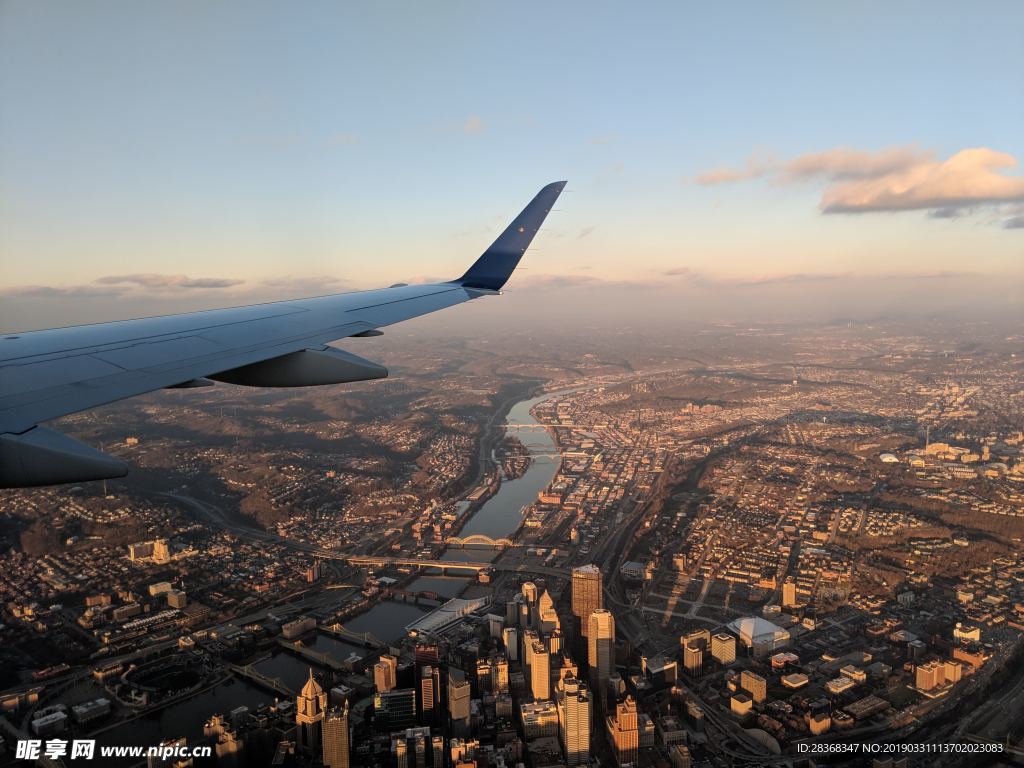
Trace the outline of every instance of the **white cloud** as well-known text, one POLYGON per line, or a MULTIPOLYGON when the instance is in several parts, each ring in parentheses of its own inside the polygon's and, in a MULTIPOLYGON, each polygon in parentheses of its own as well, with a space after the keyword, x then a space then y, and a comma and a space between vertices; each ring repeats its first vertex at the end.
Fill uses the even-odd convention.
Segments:
MULTIPOLYGON (((954 218, 961 213, 984 206, 1000 207, 1024 200, 1024 177, 1005 173, 1019 164, 1012 155, 983 147, 963 149, 944 160, 936 160, 935 153, 909 146, 887 148, 874 152, 841 147, 818 153, 808 153, 786 161, 779 161, 761 156, 752 156, 741 169, 718 168, 696 176, 696 183, 706 186, 766 177, 777 183, 791 183, 821 180, 826 184, 820 206, 823 213, 858 213, 919 210, 929 211, 933 218, 954 218)), ((1014 227, 1010 218, 1004 226, 1014 227)))
POLYGON ((1017 160, 1011 155, 986 148, 964 149, 942 162, 932 160, 915 163, 903 169, 837 184, 827 189, 822 197, 822 210, 827 213, 850 213, 902 210, 954 209, 987 204, 996 204, 1024 200, 1024 178, 1005 175, 999 171, 1017 166, 1017 160))

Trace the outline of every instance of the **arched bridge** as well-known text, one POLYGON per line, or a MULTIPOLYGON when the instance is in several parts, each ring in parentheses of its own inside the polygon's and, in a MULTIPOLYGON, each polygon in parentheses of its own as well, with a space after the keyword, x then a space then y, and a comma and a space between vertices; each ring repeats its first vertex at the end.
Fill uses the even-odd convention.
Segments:
POLYGON ((473 546, 486 546, 498 549, 503 549, 513 546, 517 546, 509 539, 504 537, 495 539, 483 534, 472 534, 465 537, 451 536, 446 539, 445 543, 450 546, 460 547, 473 546))

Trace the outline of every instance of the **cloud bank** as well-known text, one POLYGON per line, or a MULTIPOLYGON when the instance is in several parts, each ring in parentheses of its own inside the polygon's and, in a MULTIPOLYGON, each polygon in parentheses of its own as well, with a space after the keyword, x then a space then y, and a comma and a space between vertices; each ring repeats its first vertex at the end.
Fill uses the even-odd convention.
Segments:
MULTIPOLYGON (((874 152, 841 147, 818 153, 809 153, 782 162, 769 156, 753 156, 739 169, 719 168, 696 176, 696 183, 707 186, 764 178, 778 184, 787 184, 818 181, 826 184, 820 203, 821 212, 828 214, 852 214, 877 212, 926 211, 934 218, 951 218, 983 207, 1000 208, 1024 201, 1024 176, 1007 174, 1019 164, 1015 156, 984 147, 962 149, 943 161, 933 153, 909 146, 887 148, 874 152)), ((1004 222, 1006 228, 1018 228, 1012 218, 1004 222)))
POLYGON ((175 288, 191 288, 214 289, 225 288, 243 284, 245 280, 226 278, 191 278, 185 275, 171 275, 151 273, 142 273, 140 274, 132 274, 100 277, 95 282, 102 285, 119 285, 130 284, 152 289, 175 288))

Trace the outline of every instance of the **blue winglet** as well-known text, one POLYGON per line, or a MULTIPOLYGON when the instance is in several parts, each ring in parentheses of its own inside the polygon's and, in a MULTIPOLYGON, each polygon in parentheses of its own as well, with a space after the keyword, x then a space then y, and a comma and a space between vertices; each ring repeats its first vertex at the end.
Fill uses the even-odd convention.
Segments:
POLYGON ((477 260, 462 277, 452 281, 466 288, 497 291, 506 283, 567 183, 559 180, 544 187, 495 241, 477 260))

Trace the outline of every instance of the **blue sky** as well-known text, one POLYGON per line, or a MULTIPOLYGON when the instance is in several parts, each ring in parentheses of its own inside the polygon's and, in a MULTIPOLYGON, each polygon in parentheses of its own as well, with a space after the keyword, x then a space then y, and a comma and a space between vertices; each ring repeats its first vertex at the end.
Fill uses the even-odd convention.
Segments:
POLYGON ((121 301, 182 296, 210 305, 287 290, 378 286, 399 280, 457 276, 543 183, 567 177, 570 187, 518 279, 525 285, 551 275, 644 284, 682 277, 690 288, 818 275, 880 276, 970 272, 1019 279, 1024 237, 1020 168, 1008 162, 1024 159, 1023 6, 1016 3, 592 3, 56 3, 9 0, 0 6, 0 291, 46 318, 47 302, 98 302, 109 311, 121 301), (871 159, 892 148, 903 153, 895 167, 862 179, 848 164, 871 159), (866 212, 823 214, 824 196, 853 200, 866 212), (947 189, 980 186, 994 191, 949 203, 947 189), (947 168, 941 164, 970 147, 1006 154, 968 158, 947 168), (913 201, 904 194, 905 180, 931 178, 913 201), (722 171, 744 178, 709 185, 694 180, 722 171), (140 275, 148 279, 116 283, 109 278, 140 275))

